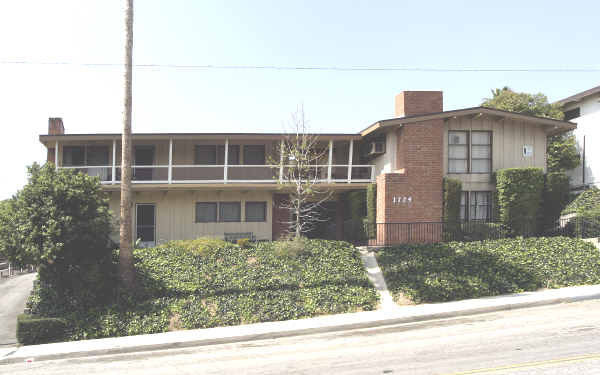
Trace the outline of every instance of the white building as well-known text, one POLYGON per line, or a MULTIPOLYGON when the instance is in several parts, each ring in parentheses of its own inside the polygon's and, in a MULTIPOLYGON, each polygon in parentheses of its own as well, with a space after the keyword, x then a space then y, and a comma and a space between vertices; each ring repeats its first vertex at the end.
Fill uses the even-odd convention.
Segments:
POLYGON ((561 105, 565 115, 565 120, 577 123, 577 127, 573 132, 577 141, 577 147, 581 157, 582 164, 575 169, 567 172, 570 178, 572 187, 576 188, 592 186, 600 186, 600 86, 581 92, 556 102, 561 105))

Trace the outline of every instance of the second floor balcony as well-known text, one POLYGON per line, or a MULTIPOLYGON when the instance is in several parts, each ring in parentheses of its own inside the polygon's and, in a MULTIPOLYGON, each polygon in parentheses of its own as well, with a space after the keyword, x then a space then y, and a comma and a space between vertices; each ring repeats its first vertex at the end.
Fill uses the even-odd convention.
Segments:
MULTIPOLYGON (((132 156, 132 183, 137 184, 275 184, 286 181, 290 172, 297 173, 297 168, 291 160, 284 161, 278 153, 281 137, 266 136, 266 140, 231 138, 227 137, 218 139, 184 139, 176 136, 165 139, 139 140, 134 137, 132 156)), ((109 140, 84 140, 70 141, 65 137, 64 141, 55 141, 54 161, 58 168, 70 169, 98 177, 103 184, 112 185, 119 184, 121 179, 121 152, 120 137, 109 140)), ((353 139, 322 138, 318 146, 323 157, 303 170, 302 176, 323 184, 356 183, 368 183, 375 181, 375 166, 368 164, 360 164, 358 148, 353 139)))

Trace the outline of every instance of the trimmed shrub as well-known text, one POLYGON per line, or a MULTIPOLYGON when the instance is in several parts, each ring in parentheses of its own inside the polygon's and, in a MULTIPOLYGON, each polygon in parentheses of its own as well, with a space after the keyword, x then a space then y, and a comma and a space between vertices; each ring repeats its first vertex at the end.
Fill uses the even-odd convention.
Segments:
POLYGON ((29 345, 42 344, 61 341, 67 337, 67 323, 65 319, 59 318, 49 318, 26 314, 22 314, 17 317, 17 325, 16 334, 18 342, 24 345, 29 345))
POLYGON ((347 196, 349 207, 350 218, 353 220, 360 220, 366 216, 366 190, 356 190, 347 193, 347 196))
POLYGON ((385 249, 377 254, 377 260, 382 269, 387 284, 395 300, 407 298, 417 303, 440 302, 537 290, 541 288, 553 288, 600 283, 600 253, 593 244, 577 239, 562 237, 550 237, 548 238, 509 238, 491 241, 439 243, 435 244, 409 244, 385 249))
POLYGON ((377 196, 377 184, 371 184, 367 186, 366 201, 367 210, 366 227, 367 238, 375 238, 376 234, 377 196))
POLYGON ((600 207, 600 190, 596 186, 590 189, 585 191, 580 194, 570 203, 565 208, 562 212, 562 215, 565 215, 575 213, 579 211, 584 211, 600 207))
POLYGON ((443 213, 445 222, 456 222, 460 221, 460 206, 461 202, 462 182, 457 179, 448 178, 444 178, 443 183, 444 184, 443 189, 443 208, 444 212, 443 213))
POLYGON ((510 168, 497 171, 497 180, 498 202, 500 217, 501 222, 508 227, 513 235, 531 235, 538 232, 538 221, 541 214, 541 208, 543 196, 544 184, 544 175, 541 168, 510 168))
POLYGON ((567 175, 562 172, 552 172, 545 175, 545 181, 543 215, 543 221, 544 229, 549 229, 553 228, 560 217, 562 211, 568 202, 569 196, 569 180, 567 175))

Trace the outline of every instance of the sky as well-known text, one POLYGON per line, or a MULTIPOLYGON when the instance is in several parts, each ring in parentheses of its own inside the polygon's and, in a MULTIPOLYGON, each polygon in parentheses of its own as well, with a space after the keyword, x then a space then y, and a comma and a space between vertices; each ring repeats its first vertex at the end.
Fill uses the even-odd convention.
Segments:
MULTIPOLYGON (((404 90, 443 90, 445 110, 478 106, 493 88, 507 86, 517 91, 546 94, 552 102, 600 84, 600 30, 597 26, 600 1, 443 1, 231 0, 136 0, 134 15, 134 64, 249 66, 396 67, 423 68, 470 68, 597 69, 591 72, 451 72, 210 69, 135 67, 133 75, 133 132, 281 132, 293 113, 301 104, 314 132, 357 132, 376 121, 394 117, 394 95, 404 90)), ((37 137, 47 132, 48 117, 63 117, 66 133, 120 133, 122 127, 124 36, 124 0, 0 0, 0 115, 4 135, 0 140, 0 154, 5 175, 0 186, 0 199, 9 198, 27 182, 26 165, 45 160, 45 149, 37 137), (85 66, 89 63, 116 64, 108 66, 85 66), (67 65, 43 65, 60 61, 67 65)))

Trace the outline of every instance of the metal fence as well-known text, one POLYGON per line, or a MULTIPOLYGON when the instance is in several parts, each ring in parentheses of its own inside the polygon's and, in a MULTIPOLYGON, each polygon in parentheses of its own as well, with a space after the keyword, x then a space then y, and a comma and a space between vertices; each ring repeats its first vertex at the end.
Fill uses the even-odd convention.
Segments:
POLYGON ((512 227, 503 223, 495 221, 434 222, 377 223, 364 223, 361 228, 354 225, 352 232, 354 237, 348 239, 353 242, 373 246, 383 246, 404 243, 423 243, 461 241, 467 242, 485 240, 491 240, 521 236, 525 237, 540 236, 563 236, 581 238, 589 238, 600 237, 600 217, 591 217, 574 217, 544 224, 534 222, 521 224, 516 227, 512 227))

